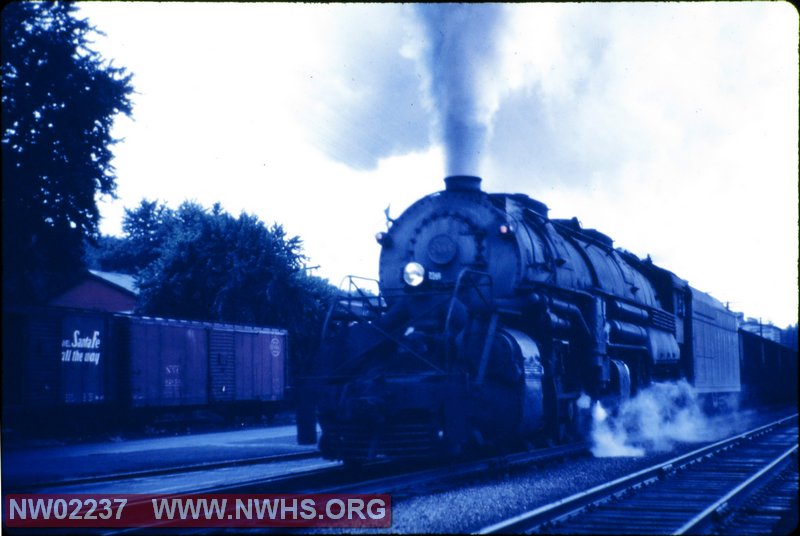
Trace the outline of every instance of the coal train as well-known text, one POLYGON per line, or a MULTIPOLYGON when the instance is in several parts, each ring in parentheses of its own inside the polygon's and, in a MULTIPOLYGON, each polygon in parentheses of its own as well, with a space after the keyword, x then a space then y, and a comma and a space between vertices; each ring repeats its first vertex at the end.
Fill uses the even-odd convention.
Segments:
POLYGON ((86 431, 105 431, 128 427, 176 425, 197 422, 207 418, 219 419, 273 413, 285 398, 288 335, 283 329, 157 318, 89 310, 52 307, 3 309, 3 430, 67 434, 86 431))
MULTIPOLYGON (((613 407, 654 382, 684 378, 711 404, 723 404, 742 391, 743 359, 736 314, 710 295, 699 291, 671 272, 614 246, 611 238, 596 230, 583 228, 577 219, 550 219, 546 205, 523 194, 487 193, 481 189, 479 176, 449 176, 444 190, 419 199, 375 238, 381 244, 379 289, 370 293, 357 284, 331 308, 318 355, 303 387, 313 401, 322 433, 319 446, 325 457, 357 462, 378 458, 401 458, 449 455, 474 448, 510 448, 542 442, 564 442, 580 435, 585 396, 613 407)), ((299 437, 315 437, 306 421, 299 421, 299 437)), ((797 355, 783 363, 795 379, 797 355)), ((747 364, 758 373, 769 367, 747 364)))

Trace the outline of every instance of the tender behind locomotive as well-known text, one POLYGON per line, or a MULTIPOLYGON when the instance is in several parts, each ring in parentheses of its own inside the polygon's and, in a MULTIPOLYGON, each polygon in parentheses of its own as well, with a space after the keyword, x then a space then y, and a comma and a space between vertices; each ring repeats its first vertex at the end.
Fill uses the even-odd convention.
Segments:
POLYGON ((407 457, 459 451, 466 446, 498 446, 564 439, 578 431, 586 397, 615 404, 657 379, 689 378, 699 392, 721 395, 740 391, 738 346, 735 315, 713 298, 694 289, 672 273, 613 246, 612 239, 597 231, 582 228, 577 220, 549 219, 547 206, 522 194, 490 194, 481 190, 478 177, 456 176, 446 178, 446 189, 418 200, 376 237, 381 245, 379 297, 365 295, 356 308, 357 296, 340 302, 331 314, 309 387, 315 394, 322 431, 321 450, 329 458, 361 460, 382 456, 407 457))

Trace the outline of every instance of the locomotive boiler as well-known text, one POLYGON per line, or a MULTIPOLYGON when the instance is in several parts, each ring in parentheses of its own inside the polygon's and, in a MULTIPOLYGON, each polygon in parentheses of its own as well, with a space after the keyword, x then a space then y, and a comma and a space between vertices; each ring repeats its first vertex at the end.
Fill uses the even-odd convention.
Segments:
POLYGON ((325 457, 356 461, 378 458, 424 457, 456 453, 469 448, 509 448, 545 442, 563 441, 580 434, 587 401, 598 400, 613 406, 658 379, 688 378, 699 392, 715 395, 740 391, 736 317, 715 299, 696 290, 670 272, 614 246, 611 238, 595 230, 583 228, 577 220, 550 219, 546 205, 523 194, 487 193, 481 189, 478 176, 453 176, 445 178, 445 189, 418 200, 376 237, 381 246, 379 289, 371 294, 356 286, 333 306, 326 322, 322 345, 306 384, 308 395, 313 396, 321 429, 320 448, 325 457))

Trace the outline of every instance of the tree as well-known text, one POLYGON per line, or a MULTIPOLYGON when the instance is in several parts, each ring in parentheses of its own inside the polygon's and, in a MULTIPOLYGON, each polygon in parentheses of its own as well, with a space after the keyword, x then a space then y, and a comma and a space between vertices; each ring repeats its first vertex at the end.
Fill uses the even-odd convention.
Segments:
POLYGON ((136 275, 151 263, 156 260, 169 232, 169 224, 176 218, 173 210, 163 204, 143 199, 135 209, 125 209, 122 227, 125 237, 101 236, 97 242, 86 244, 86 263, 91 267, 106 271, 119 272, 136 275))
POLYGON ((283 327, 289 330, 295 363, 308 358, 316 349, 327 306, 335 291, 326 281, 308 275, 304 268, 305 259, 299 237, 288 237, 281 225, 267 226, 256 217, 243 213, 236 219, 216 204, 209 210, 193 202, 185 202, 176 211, 145 199, 135 210, 127 210, 123 223, 125 235, 122 239, 103 238, 94 256, 100 268, 125 271, 136 275, 140 291, 140 313, 156 316, 283 327))
POLYGON ((2 10, 2 60, 3 290, 4 303, 38 302, 68 284, 83 271, 83 241, 98 238, 99 212, 95 201, 98 194, 114 195, 115 178, 110 147, 116 142, 110 135, 114 117, 120 113, 131 114, 131 74, 106 62, 90 46, 89 35, 95 30, 87 21, 74 18, 75 5, 58 2, 13 2, 2 10))
POLYGON ((797 351, 798 347, 798 324, 793 324, 795 325, 790 325, 781 331, 781 343, 786 346, 797 351))
POLYGON ((298 237, 287 238, 280 224, 268 229, 257 217, 243 213, 236 219, 216 205, 209 211, 195 202, 184 202, 175 212, 159 211, 164 215, 161 234, 146 229, 153 222, 141 216, 143 212, 152 213, 151 206, 143 204, 138 211, 127 214, 125 219, 128 241, 135 242, 144 234, 159 237, 154 245, 155 259, 147 264, 139 275, 140 301, 143 313, 200 320, 248 323, 276 323, 285 319, 283 312, 291 305, 287 303, 291 276, 300 270, 305 259, 301 252, 301 242, 298 237))

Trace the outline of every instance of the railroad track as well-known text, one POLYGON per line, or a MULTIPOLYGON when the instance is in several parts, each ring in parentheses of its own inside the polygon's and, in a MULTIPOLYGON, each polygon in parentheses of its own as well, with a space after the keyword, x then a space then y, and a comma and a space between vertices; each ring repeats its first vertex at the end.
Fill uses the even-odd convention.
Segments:
POLYGON ((307 459, 320 458, 320 453, 315 452, 298 452, 221 461, 217 462, 205 462, 201 463, 124 472, 94 476, 55 480, 16 485, 13 486, 15 493, 35 493, 47 489, 67 488, 73 486, 90 486, 96 484, 118 483, 124 486, 124 482, 137 479, 189 473, 196 473, 220 469, 307 459))
POLYGON ((191 493, 213 494, 242 493, 262 494, 267 493, 365 494, 376 493, 402 497, 407 490, 413 489, 415 493, 432 485, 451 487, 459 480, 478 478, 483 475, 495 476, 524 468, 528 466, 588 454, 589 444, 579 443, 538 450, 491 457, 443 465, 439 462, 429 462, 421 468, 420 461, 400 462, 378 461, 368 463, 356 470, 342 464, 289 474, 272 476, 243 483, 233 483, 201 489, 193 489, 191 493))
POLYGON ((790 416, 597 487, 540 507, 483 529, 480 534, 508 533, 677 534, 696 534, 740 528, 746 533, 757 526, 763 534, 765 522, 777 523, 782 516, 774 511, 777 502, 782 502, 791 511, 791 501, 797 498, 797 459, 798 437, 797 414, 790 416), (767 494, 766 484, 782 497, 777 501, 767 494), (760 488, 762 500, 756 504, 760 488))
MULTIPOLYGON (((486 458, 459 463, 448 464, 443 467, 439 465, 419 469, 419 463, 375 462, 365 464, 356 471, 341 464, 335 466, 308 470, 297 473, 273 476, 244 483, 232 483, 228 485, 194 489, 186 493, 215 495, 234 494, 367 494, 392 494, 393 501, 404 494, 404 490, 413 489, 415 494, 434 485, 450 487, 460 480, 478 478, 485 475, 496 477, 498 473, 507 473, 537 464, 542 464, 575 456, 588 455, 588 444, 582 443, 486 458)), ((107 536, 145 532, 160 528, 166 528, 168 524, 155 523, 151 526, 114 530, 102 532, 107 536)), ((206 534, 215 531, 201 528, 181 531, 187 534, 206 534)))
MULTIPOLYGON (((355 470, 342 464, 330 467, 271 477, 255 481, 193 490, 188 493, 208 495, 247 494, 391 494, 393 501, 406 494, 419 494, 421 490, 429 491, 433 487, 451 488, 461 481, 507 474, 535 465, 541 465, 578 456, 589 455, 589 443, 576 443, 549 448, 484 458, 441 466, 430 461, 422 470, 418 461, 404 463, 379 461, 366 464, 355 470)), ((124 534, 150 533, 154 530, 169 527, 168 523, 155 523, 149 526, 103 531, 103 536, 118 536, 124 534)), ((182 529, 183 534, 205 535, 218 533, 218 528, 182 529)), ((270 533, 277 529, 261 527, 260 532, 270 533)), ((235 533, 244 528, 230 527, 228 531, 235 533)))
POLYGON ((327 493, 380 493, 391 494, 395 500, 402 498, 407 494, 412 495, 419 494, 423 488, 426 493, 432 491, 432 486, 450 489, 461 481, 475 479, 484 476, 495 477, 521 470, 532 465, 543 464, 584 455, 588 455, 590 445, 584 442, 530 451, 491 457, 444 465, 438 464, 432 467, 419 470, 404 470, 397 473, 375 478, 362 478, 357 481, 316 491, 327 493))

